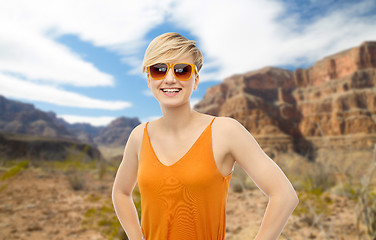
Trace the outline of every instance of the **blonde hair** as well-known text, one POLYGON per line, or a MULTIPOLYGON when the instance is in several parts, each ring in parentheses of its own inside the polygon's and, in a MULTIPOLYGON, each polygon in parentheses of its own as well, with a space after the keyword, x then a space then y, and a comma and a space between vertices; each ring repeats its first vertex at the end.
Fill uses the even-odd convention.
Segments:
POLYGON ((203 64, 203 56, 199 49, 195 46, 196 42, 188 39, 177 33, 171 32, 160 35, 151 41, 145 53, 144 58, 143 65, 142 69, 143 73, 148 69, 146 68, 157 63, 165 62, 169 62, 177 59, 181 57, 185 57, 192 56, 198 72, 201 68, 203 64))

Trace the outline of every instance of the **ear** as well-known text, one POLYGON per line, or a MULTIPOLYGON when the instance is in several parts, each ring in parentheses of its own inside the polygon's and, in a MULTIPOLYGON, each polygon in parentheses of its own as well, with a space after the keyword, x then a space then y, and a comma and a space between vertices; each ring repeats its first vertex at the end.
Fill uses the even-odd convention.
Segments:
POLYGON ((147 74, 147 83, 149 90, 150 88, 150 81, 149 74, 147 74))
POLYGON ((199 74, 196 74, 194 86, 194 90, 196 90, 198 86, 199 82, 199 74))

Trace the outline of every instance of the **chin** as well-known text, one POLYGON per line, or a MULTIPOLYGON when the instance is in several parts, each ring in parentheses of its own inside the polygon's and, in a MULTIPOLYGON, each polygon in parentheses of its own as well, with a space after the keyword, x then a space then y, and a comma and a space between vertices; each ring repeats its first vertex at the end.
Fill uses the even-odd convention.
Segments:
POLYGON ((186 104, 190 106, 190 102, 189 101, 185 102, 171 101, 159 101, 161 107, 172 108, 182 107, 182 106, 186 105, 186 104))

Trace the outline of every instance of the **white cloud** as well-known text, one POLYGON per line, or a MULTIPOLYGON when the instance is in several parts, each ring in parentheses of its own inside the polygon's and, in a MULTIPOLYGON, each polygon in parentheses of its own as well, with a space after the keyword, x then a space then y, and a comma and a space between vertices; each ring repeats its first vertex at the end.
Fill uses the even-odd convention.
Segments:
POLYGON ((375 7, 375 2, 371 0, 345 5, 334 6, 325 12, 319 17, 313 17, 311 22, 302 24, 297 13, 289 13, 289 3, 277 0, 239 0, 229 1, 223 0, 193 1, 162 0, 130 1, 119 0, 105 1, 76 1, 15 0, 0 2, 0 22, 3 35, 0 39, 0 49, 2 53, 9 49, 21 49, 16 55, 0 54, 0 66, 19 73, 31 79, 41 78, 56 82, 87 86, 113 85, 113 79, 108 74, 102 73, 59 44, 53 41, 56 37, 66 34, 75 34, 85 41, 111 49, 121 55, 124 61, 133 68, 127 73, 138 74, 141 68, 142 50, 148 43, 144 38, 151 29, 167 21, 189 31, 197 37, 198 42, 206 57, 202 75, 202 81, 213 80, 220 80, 235 73, 240 73, 270 65, 299 65, 310 64, 329 54, 351 47, 359 45, 362 41, 376 39, 375 14, 364 18, 364 13, 375 7), (210 67, 218 68, 218 71, 207 73, 210 67), (1 47, 5 39, 9 39, 7 47, 1 47), (12 57, 12 61, 8 61, 5 57, 12 57), (19 65, 13 64, 21 60, 19 65))
POLYGON ((8 22, 6 31, 0 31, 0 71, 19 74, 33 80, 37 80, 61 85, 65 84, 77 86, 111 86, 115 84, 111 75, 101 72, 90 63, 84 61, 77 55, 62 45, 57 43, 50 39, 38 33, 25 28, 22 26, 11 25, 13 24, 8 22))
POLYGON ((149 31, 164 20, 166 11, 170 6, 171 0, 148 1, 126 1, 122 0, 98 1, 85 0, 79 1, 72 0, 62 1, 56 1, 36 0, 31 2, 26 0, 0 1, 0 73, 5 74, 12 75, 13 83, 4 83, 10 92, 6 92, 5 88, 0 91, 6 96, 15 96, 67 106, 92 107, 108 109, 119 109, 129 106, 130 103, 105 101, 89 98, 78 94, 46 86, 52 85, 61 87, 67 85, 91 87, 100 86, 114 86, 115 82, 113 76, 100 71, 91 63, 86 61, 76 53, 56 41, 57 38, 66 34, 72 34, 78 36, 81 40, 115 51, 127 60, 134 63, 130 72, 135 73, 136 63, 134 55, 139 53, 140 49, 147 44, 143 38, 149 31), (46 93, 36 93, 23 95, 24 87, 19 91, 9 84, 17 84, 31 87, 35 90, 43 90, 47 88, 58 95, 46 98, 46 93), (81 104, 72 104, 79 99, 81 104))
POLYGON ((123 57, 122 60, 124 62, 128 65, 131 66, 131 69, 128 69, 127 72, 129 74, 137 75, 142 78, 145 78, 146 76, 146 74, 144 73, 142 73, 142 60, 137 56, 126 56, 128 57, 123 57))
MULTIPOLYGON (((209 0, 204 2, 197 0, 191 1, 179 1, 171 13, 171 20, 197 37, 199 45, 206 58, 216 60, 217 74, 217 79, 223 79, 233 74, 245 72, 267 66, 286 65, 298 66, 312 63, 330 54, 359 45, 366 40, 376 39, 376 15, 364 17, 368 10, 376 7, 376 2, 367 0, 340 8, 333 7, 327 12, 322 11, 320 17, 313 17, 311 22, 301 24, 296 14, 289 15, 285 2, 274 0, 257 0, 253 1, 241 0, 228 1, 224 0, 209 0)), ((203 82, 210 79, 202 78, 203 82)))
MULTIPOLYGON (((46 0, 14 0, 0 2, 0 70, 1 84, 0 92, 6 96, 42 101, 65 106, 76 106, 86 108, 119 109, 131 106, 129 102, 115 101, 105 101, 91 98, 61 89, 64 85, 85 86, 113 86, 115 82, 113 76, 100 71, 91 63, 86 61, 76 53, 56 41, 57 38, 66 34, 72 34, 93 45, 107 48, 119 54, 121 58, 131 68, 125 73, 141 75, 142 51, 148 43, 145 37, 151 30, 163 24, 175 24, 195 36, 199 46, 205 55, 204 69, 200 73, 200 81, 221 80, 233 74, 245 72, 266 66, 287 65, 299 66, 313 63, 323 57, 341 50, 359 45, 363 40, 376 40, 376 17, 374 13, 364 17, 368 10, 376 8, 375 0, 367 0, 329 8, 307 22, 301 23, 297 12, 290 14, 286 1, 278 0, 209 0, 205 1, 151 0, 140 1, 120 0, 101 1, 83 0, 50 1, 46 0)), ((147 95, 151 93, 142 92, 147 95)))
POLYGON ((82 0, 78 2, 74 0, 58 1, 35 0, 31 2, 26 0, 14 0, 0 2, 0 14, 2 19, 9 20, 20 23, 24 26, 42 33, 48 32, 51 37, 63 35, 68 33, 78 35, 84 41, 92 42, 98 46, 111 46, 117 49, 123 49, 127 52, 134 49, 134 45, 138 43, 150 29, 159 24, 164 20, 164 14, 171 4, 172 0, 161 0, 157 2, 152 0, 141 1, 113 0, 104 1, 82 0))
POLYGON ((62 106, 66 106, 73 107, 95 109, 116 110, 120 110, 126 108, 131 107, 132 103, 121 101, 108 101, 95 99, 84 96, 83 95, 59 89, 53 86, 37 84, 19 79, 11 76, 5 75, 0 73, 0 94, 9 97, 45 102, 62 106))
POLYGON ((67 122, 72 124, 77 123, 88 123, 94 126, 105 126, 107 125, 115 119, 115 117, 104 116, 98 117, 77 116, 73 115, 59 115, 58 117, 62 118, 67 122))

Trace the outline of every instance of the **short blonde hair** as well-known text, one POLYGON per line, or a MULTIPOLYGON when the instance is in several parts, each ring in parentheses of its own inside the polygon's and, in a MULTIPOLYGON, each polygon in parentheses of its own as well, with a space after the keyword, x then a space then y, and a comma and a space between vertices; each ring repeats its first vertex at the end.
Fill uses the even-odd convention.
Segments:
POLYGON ((201 68, 203 64, 203 56, 199 49, 196 46, 196 42, 192 40, 189 40, 183 36, 177 33, 171 32, 160 35, 151 41, 145 53, 144 58, 142 70, 144 74, 148 67, 157 63, 165 62, 169 62, 177 59, 181 57, 185 57, 192 56, 198 72, 201 68))

